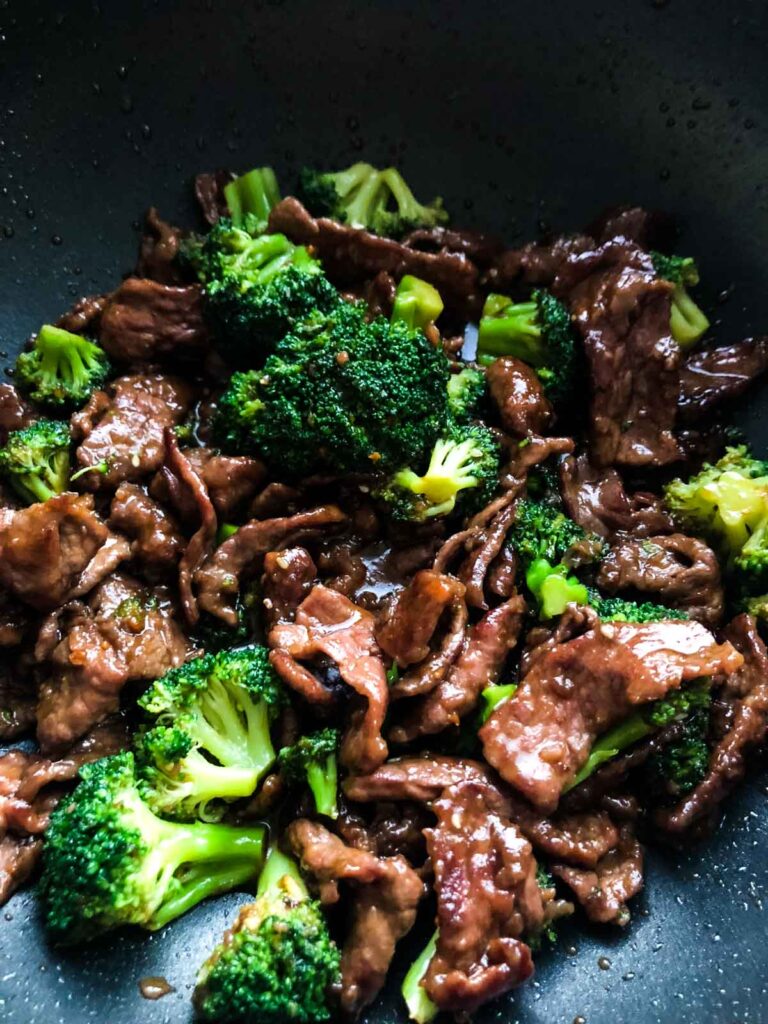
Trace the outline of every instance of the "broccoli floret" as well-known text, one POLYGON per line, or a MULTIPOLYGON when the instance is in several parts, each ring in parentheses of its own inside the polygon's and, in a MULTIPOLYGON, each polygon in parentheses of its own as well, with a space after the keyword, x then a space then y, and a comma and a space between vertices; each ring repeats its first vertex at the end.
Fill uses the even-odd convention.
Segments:
POLYGON ((250 365, 261 364, 266 356, 286 333, 315 310, 330 311, 340 300, 338 293, 326 278, 318 261, 302 246, 295 246, 282 234, 264 235, 234 226, 231 220, 221 218, 198 247, 187 249, 187 258, 205 288, 207 318, 213 333, 226 347, 226 355, 249 361, 250 365))
POLYGON ((379 170, 367 163, 357 163, 340 172, 321 172, 304 167, 300 175, 299 196, 313 215, 330 217, 354 227, 367 229, 378 234, 396 238, 416 228, 429 228, 446 223, 449 217, 442 205, 442 199, 436 198, 426 206, 419 203, 396 168, 379 170))
POLYGON ((538 604, 540 619, 548 619, 563 614, 568 604, 586 605, 589 600, 588 588, 575 576, 568 573, 568 568, 563 562, 553 566, 547 559, 541 558, 530 563, 525 573, 526 585, 538 604))
POLYGON ((515 520, 508 535, 508 543, 526 566, 537 559, 544 559, 554 563, 564 558, 573 546, 585 540, 589 535, 557 506, 536 500, 524 499, 519 501, 516 509, 515 520))
POLYGON ((257 453, 282 472, 301 474, 323 468, 344 472, 389 471, 406 464, 417 464, 441 434, 447 419, 448 360, 441 348, 433 346, 422 333, 379 317, 368 323, 360 306, 341 302, 331 315, 309 319, 280 342, 262 370, 235 374, 219 402, 215 426, 217 440, 227 451, 257 453))
POLYGON ((670 327, 672 336, 684 350, 697 342, 710 326, 709 320, 689 295, 687 288, 699 283, 699 273, 694 261, 691 257, 670 256, 652 251, 651 255, 656 275, 675 285, 672 297, 670 327))
POLYGON ((286 699, 265 647, 255 646, 204 655, 166 673, 151 686, 138 702, 151 718, 135 742, 143 797, 154 811, 176 818, 214 820, 223 816, 225 802, 250 796, 276 757, 269 729, 286 699))
POLYGON ((486 299, 478 331, 478 361, 488 363, 500 356, 509 355, 514 356, 529 364, 536 370, 545 392, 554 404, 560 403, 572 393, 575 381, 577 362, 575 336, 569 311, 565 305, 545 290, 533 291, 531 302, 517 303, 504 295, 492 294, 486 299))
POLYGON ((472 419, 486 394, 486 377, 483 371, 475 367, 467 366, 457 373, 452 374, 449 378, 447 388, 449 414, 455 423, 465 423, 472 419))
POLYGON ((482 425, 454 426, 434 444, 426 471, 421 475, 409 468, 398 471, 374 494, 387 505, 393 518, 409 521, 420 521, 452 513, 458 506, 461 512, 467 514, 481 507, 491 499, 498 485, 499 463, 499 446, 493 434, 482 425))
POLYGON ((424 949, 412 964, 406 974, 402 986, 401 990, 408 1012, 409 1019, 419 1024, 429 1024, 438 1013, 438 1008, 428 995, 422 983, 437 947, 438 931, 435 931, 424 949))
POLYGON ((10 433, 5 446, 0 451, 0 475, 7 479, 17 493, 28 503, 43 502, 65 491, 68 487, 70 467, 70 436, 68 424, 61 421, 41 420, 28 427, 10 433))
POLYGON ((62 409, 76 408, 86 403, 93 391, 101 387, 110 375, 111 367, 107 354, 97 345, 82 337, 52 325, 43 325, 40 330, 31 349, 20 354, 15 365, 15 378, 20 387, 28 393, 33 400, 47 406, 62 409))
POLYGON ((257 874, 263 856, 264 828, 244 829, 215 824, 181 824, 161 820, 142 802, 136 781, 133 754, 126 752, 96 761, 81 770, 81 781, 71 796, 62 800, 54 811, 46 834, 40 888, 47 930, 55 944, 70 944, 91 939, 107 931, 130 923, 155 931, 207 898, 242 885, 257 874))
POLYGON ((237 625, 233 628, 217 617, 203 611, 195 628, 194 635, 195 646, 200 648, 206 653, 210 654, 229 649, 248 643, 252 639, 253 630, 250 620, 249 594, 244 599, 238 598, 235 608, 237 616, 237 625))
POLYGON ((326 728, 316 733, 303 736, 292 746, 281 749, 279 753, 279 762, 282 775, 289 783, 308 785, 313 795, 317 812, 332 818, 338 817, 337 798, 338 772, 337 767, 337 750, 339 742, 339 734, 336 729, 326 728))
POLYGON ((330 935, 319 903, 311 900, 295 863, 273 847, 259 881, 256 901, 242 908, 235 924, 202 967, 197 980, 194 1001, 200 1018, 205 1021, 233 1024, 315 1024, 330 1019, 332 994, 340 979, 340 954, 330 935))
POLYGON ((280 190, 274 171, 268 167, 253 169, 224 186, 224 195, 232 223, 237 227, 247 227, 253 230, 264 231, 271 210, 280 200, 280 190))
POLYGON ((736 572, 746 590, 758 594, 768 579, 768 463, 753 457, 745 445, 727 449, 725 454, 716 464, 705 464, 701 471, 687 481, 675 479, 665 487, 665 501, 676 522, 684 529, 707 538, 717 547, 730 569, 736 572))
POLYGON ((392 322, 401 322, 410 328, 423 330, 438 319, 444 307, 440 294, 431 284, 411 275, 405 275, 400 281, 396 290, 391 318, 392 322))
POLYGON ((652 780, 664 788, 668 797, 676 799, 694 789, 705 776, 709 766, 710 752, 708 741, 711 707, 711 691, 703 686, 698 689, 700 700, 690 702, 690 710, 681 736, 652 755, 648 766, 652 780))
POLYGON ((686 620, 690 617, 686 612, 651 602, 635 602, 615 597, 604 598, 598 594, 590 594, 589 604, 594 608, 601 620, 606 621, 622 621, 636 623, 641 623, 671 620, 686 620))

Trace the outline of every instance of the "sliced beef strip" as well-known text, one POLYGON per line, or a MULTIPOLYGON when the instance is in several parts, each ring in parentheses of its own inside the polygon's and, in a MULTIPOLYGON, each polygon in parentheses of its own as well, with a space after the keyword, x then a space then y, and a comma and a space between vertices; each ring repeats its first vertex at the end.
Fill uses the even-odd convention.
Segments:
POLYGON ((618 539, 603 558, 596 581, 598 587, 612 594, 628 591, 636 592, 660 604, 684 610, 694 619, 711 628, 718 626, 723 612, 724 598, 719 565, 716 555, 706 544, 695 538, 678 533, 644 539, 628 537, 618 539))
POLYGON ((531 242, 518 249, 508 250, 501 253, 487 272, 483 283, 489 291, 502 291, 519 282, 549 288, 553 287, 563 266, 571 259, 594 247, 594 240, 586 235, 580 236, 556 238, 552 243, 531 242))
POLYGON ((11 834, 7 834, 0 839, 0 908, 30 878, 41 856, 43 846, 41 838, 29 837, 21 837, 11 834))
POLYGON ((267 626, 270 628, 280 622, 290 622, 294 620, 297 609, 309 593, 316 580, 317 568, 309 552, 300 546, 277 552, 268 552, 264 559, 264 571, 261 588, 263 608, 267 626))
POLYGON ((30 621, 31 610, 18 602, 10 592, 3 589, 0 593, 0 648, 16 647, 22 643, 30 621))
POLYGON ((341 744, 340 761, 349 769, 356 772, 369 772, 383 762, 387 755, 387 748, 381 734, 388 703, 388 689, 382 656, 375 639, 375 620, 372 614, 357 606, 337 592, 318 583, 297 610, 295 622, 278 624, 269 632, 268 643, 271 648, 287 652, 294 659, 309 660, 323 654, 335 662, 343 680, 362 699, 363 707, 354 709, 341 744))
POLYGON ((751 616, 743 614, 733 620, 725 631, 725 636, 743 656, 743 664, 735 669, 735 677, 728 681, 731 692, 743 694, 736 702, 729 729, 712 750, 707 776, 676 807, 659 815, 658 822, 667 832, 680 835, 698 824, 705 824, 716 815, 720 803, 745 773, 745 755, 763 743, 768 732, 768 653, 758 631, 755 619, 751 616))
POLYGON ((468 610, 462 593, 457 592, 450 606, 450 617, 438 645, 420 662, 401 675, 390 687, 390 698, 394 700, 418 696, 431 692, 443 680, 463 649, 466 639, 466 632, 468 620, 468 610))
POLYGON ((112 295, 101 314, 99 337, 100 344, 114 360, 124 363, 145 362, 151 363, 170 358, 177 362, 197 358, 208 347, 209 337, 204 318, 203 292, 200 285, 194 284, 183 286, 164 284, 150 278, 128 277, 112 295))
POLYGON ((630 914, 627 901, 640 892, 643 886, 643 852, 639 842, 629 829, 625 826, 616 847, 601 858, 591 871, 560 864, 550 864, 550 871, 569 886, 591 921, 599 923, 611 923, 623 926, 629 922, 630 914))
POLYGON ((463 596, 464 586, 450 576, 426 569, 416 573, 408 585, 399 592, 379 622, 376 631, 377 642, 384 652, 395 661, 401 669, 425 660, 430 651, 430 643, 444 612, 457 597, 463 596))
POLYGON ((181 557, 185 542, 178 525, 169 513, 149 496, 143 488, 134 483, 124 482, 117 489, 111 503, 109 525, 130 538, 130 556, 139 566, 143 575, 152 581, 164 578, 174 571, 181 557))
POLYGON ((479 267, 484 268, 490 266, 502 251, 504 245, 498 237, 475 231, 464 229, 458 229, 439 226, 427 229, 415 229, 402 239, 402 243, 410 248, 430 252, 442 252, 463 253, 479 267))
POLYGON ((587 452, 563 459, 560 464, 560 483, 563 500, 569 516, 588 532, 607 538, 618 532, 629 533, 638 538, 674 532, 674 525, 670 516, 663 508, 659 497, 649 493, 639 492, 629 495, 618 472, 611 468, 597 468, 591 464, 587 452))
POLYGON ((415 922, 418 905, 424 893, 424 885, 403 856, 378 857, 370 852, 346 844, 322 825, 305 819, 291 822, 286 831, 286 841, 327 902, 338 898, 338 882, 348 882, 352 890, 351 923, 342 949, 341 970, 341 1008, 346 1016, 354 1021, 365 1006, 370 1004, 383 986, 398 940, 409 932, 415 922))
POLYGON ((590 368, 592 391, 591 410, 592 452, 597 465, 662 466, 681 457, 674 430, 679 389, 681 350, 670 334, 671 284, 657 277, 650 256, 630 243, 615 240, 569 261, 560 275, 567 290, 573 321, 580 333, 590 368))
POLYGON ((126 575, 115 574, 100 585, 91 595, 87 605, 76 605, 71 611, 71 621, 67 624, 63 637, 52 652, 50 674, 41 687, 38 709, 38 740, 44 753, 61 750, 119 708, 120 693, 127 680, 153 680, 184 661, 189 653, 188 643, 174 616, 174 610, 162 594, 157 596, 126 575))
POLYGON ((148 278, 165 285, 178 285, 184 283, 185 277, 177 259, 184 234, 182 230, 163 220, 155 207, 150 207, 145 216, 144 230, 142 235, 136 273, 137 278, 148 278))
POLYGON ((500 502, 498 511, 486 528, 481 531, 476 544, 459 567, 458 577, 465 586, 466 602, 471 606, 485 611, 489 608, 486 596, 486 584, 491 565, 501 553, 508 532, 514 521, 516 514, 516 501, 514 491, 509 491, 505 501, 500 502))
POLYGON ((67 493, 16 511, 0 509, 0 583, 17 598, 39 610, 48 610, 64 602, 86 568, 108 538, 108 529, 94 511, 93 497, 67 493))
POLYGON ((0 383, 0 446, 5 446, 10 432, 19 430, 31 424, 35 418, 32 408, 12 384, 8 383, 0 383))
POLYGON ((674 244, 677 232, 675 223, 672 217, 662 211, 650 211, 641 207, 615 206, 602 212, 586 229, 586 233, 599 243, 603 243, 615 238, 622 238, 634 243, 644 250, 654 249, 668 252, 674 244))
POLYGON ((421 736, 434 734, 456 724, 474 708, 482 690, 498 681, 509 653, 516 645, 525 612, 525 603, 519 595, 515 595, 486 615, 468 631, 464 647, 442 681, 429 693, 418 701, 418 706, 408 713, 403 722, 392 729, 390 735, 394 743, 408 743, 421 736))
POLYGON ((256 575, 262 569, 264 556, 269 552, 293 546, 302 540, 316 537, 323 531, 341 526, 348 518, 337 506, 327 505, 284 517, 262 520, 251 520, 218 547, 196 572, 197 598, 200 608, 221 619, 233 627, 238 623, 235 602, 240 590, 241 579, 256 575))
POLYGON ((235 175, 230 170, 220 169, 215 171, 196 174, 194 181, 194 192, 202 214, 207 224, 213 225, 223 216, 229 213, 224 195, 224 187, 234 179, 235 175))
POLYGON ((76 460, 80 468, 106 465, 106 473, 95 470, 84 475, 80 480, 88 490, 112 490, 124 481, 137 481, 155 472, 162 464, 165 450, 164 433, 166 428, 176 426, 184 419, 192 404, 193 392, 189 384, 176 377, 152 373, 121 377, 111 383, 107 392, 95 392, 86 407, 72 417, 73 437, 81 442, 76 452, 76 460))
POLYGON ((406 274, 412 274, 433 284, 439 291, 448 308, 466 313, 478 311, 480 303, 477 266, 461 252, 430 253, 410 248, 402 243, 374 235, 364 230, 347 226, 326 218, 314 219, 296 198, 287 196, 270 213, 269 230, 286 234, 293 243, 313 246, 332 282, 340 286, 353 285, 385 271, 398 280, 406 274))
POLYGON ((67 596, 68 600, 84 597, 98 584, 107 577, 123 562, 128 560, 130 556, 130 545, 127 539, 120 534, 110 530, 104 543, 97 551, 78 578, 67 596))
POLYGON ((520 360, 511 356, 505 356, 495 360, 488 368, 486 375, 491 399, 497 410, 502 426, 512 435, 523 438, 531 434, 541 435, 552 423, 554 416, 553 408, 545 395, 540 381, 535 371, 520 360))
POLYGON ((737 344, 692 352, 683 362, 681 368, 678 409, 682 419, 687 422, 705 415, 720 402, 738 397, 746 391, 754 381, 768 369, 768 337, 747 338, 737 344))
POLYGON ((744 660, 730 643, 717 644, 711 634, 697 622, 666 621, 646 624, 614 623, 599 624, 588 633, 543 651, 535 659, 514 695, 496 708, 480 732, 485 758, 512 785, 537 807, 547 813, 556 809, 562 791, 585 763, 596 738, 630 714, 637 705, 659 699, 686 680, 736 670, 744 660))
POLYGON ((542 897, 536 879, 536 863, 529 844, 513 824, 499 814, 492 801, 488 804, 484 787, 473 781, 464 781, 443 795, 432 807, 437 817, 437 827, 426 832, 428 849, 435 877, 434 886, 438 901, 437 918, 438 934, 436 951, 428 967, 423 984, 428 995, 441 1010, 471 1012, 487 1000, 506 992, 528 978, 533 971, 532 953, 521 937, 539 930, 545 918, 542 897))
POLYGON ((37 700, 36 688, 21 666, 11 664, 5 657, 0 665, 0 744, 17 738, 30 730, 34 726, 36 719, 35 709, 37 700))
MULTIPOLYGON (((182 454, 202 480, 218 515, 223 522, 234 518, 253 497, 264 479, 266 472, 264 465, 257 459, 247 456, 223 455, 208 447, 182 448, 182 454)), ((185 489, 178 490, 162 471, 153 478, 150 487, 150 494, 160 502, 173 505, 183 520, 196 521, 197 511, 194 501, 185 489)))
POLYGON ((98 325, 101 314, 110 298, 110 293, 100 295, 82 297, 75 302, 73 306, 56 320, 56 326, 75 334, 87 334, 93 337, 98 331, 98 325))

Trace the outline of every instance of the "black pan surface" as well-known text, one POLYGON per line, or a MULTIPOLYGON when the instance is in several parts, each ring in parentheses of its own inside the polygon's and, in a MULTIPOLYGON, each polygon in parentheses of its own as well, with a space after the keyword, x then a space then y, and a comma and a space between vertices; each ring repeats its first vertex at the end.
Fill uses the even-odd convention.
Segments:
MULTIPOLYGON (((765 81, 768 17, 759 0, 649 0, 439 3, 270 2, 0 0, 0 349, 9 362, 27 335, 82 293, 106 290, 133 264, 139 216, 151 202, 169 219, 192 219, 188 182, 195 170, 273 163, 286 187, 303 161, 343 166, 359 158, 399 164, 418 194, 442 193, 456 221, 499 230, 510 240, 532 238, 540 228, 576 228, 609 203, 627 201, 666 208, 680 215, 684 229, 681 248, 697 256, 704 281, 702 293, 722 342, 765 329, 768 319, 768 183, 768 106, 765 81)), ((646 888, 624 933, 569 923, 556 950, 540 955, 535 982, 478 1015, 479 1023, 586 1024, 761 1024, 768 1019, 766 921, 766 778, 759 771, 732 802, 718 835, 691 852, 651 851, 646 888)), ((189 998, 195 970, 235 912, 238 894, 204 906, 156 936, 118 935, 79 951, 53 956, 44 945, 31 890, 12 899, 0 920, 0 1020, 14 1024, 181 1024, 190 1020, 189 998), (155 1004, 141 998, 137 982, 148 975, 165 975, 176 991, 155 1004)), ((766 451, 765 393, 737 413, 755 445, 766 451)), ((394 983, 366 1017, 370 1024, 394 1024, 403 1020, 394 983)), ((392 978, 399 981, 410 953, 406 947, 396 959, 392 978)))

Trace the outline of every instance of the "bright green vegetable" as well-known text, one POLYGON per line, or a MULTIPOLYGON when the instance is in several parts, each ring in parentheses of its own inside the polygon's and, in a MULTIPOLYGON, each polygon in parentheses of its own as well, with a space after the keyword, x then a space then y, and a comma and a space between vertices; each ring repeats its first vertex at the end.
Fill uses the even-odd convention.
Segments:
POLYGON ((271 167, 255 168, 224 186, 224 195, 232 222, 235 227, 259 227, 263 232, 271 209, 281 200, 277 177, 271 167))
POLYGON ((484 724, 499 705, 509 699, 516 691, 519 686, 515 683, 509 683, 505 684, 497 684, 487 687, 481 692, 480 709, 480 725, 484 724))
POLYGON ((637 623, 671 620, 685 620, 689 618, 686 612, 651 602, 634 602, 615 597, 604 598, 596 593, 590 595, 589 603, 595 610, 602 621, 623 621, 637 623))
POLYGON ((332 818, 338 817, 337 798, 338 781, 337 752, 339 741, 339 734, 336 729, 327 728, 313 734, 303 736, 292 746, 281 749, 279 753, 279 764, 282 775, 290 784, 303 784, 308 786, 313 795, 317 812, 332 818))
POLYGON ((443 310, 444 305, 437 289, 427 282, 411 275, 404 275, 397 286, 391 318, 392 322, 402 322, 412 329, 424 330, 428 325, 435 322, 443 310))
POLYGON ((691 257, 669 256, 654 251, 651 255, 657 275, 674 284, 670 321, 671 335, 683 349, 690 348, 698 341, 710 326, 709 320, 689 295, 687 288, 699 283, 699 273, 694 261, 691 257))
POLYGON ((35 402, 59 409, 73 409, 85 404, 92 393, 103 385, 112 372, 108 355, 97 345, 81 336, 52 325, 43 325, 40 330, 31 349, 20 354, 15 366, 15 378, 20 388, 26 391, 35 402))
POLYGON ((589 604, 589 594, 586 586, 580 582, 576 576, 569 574, 564 562, 554 566, 546 559, 540 558, 530 564, 525 575, 526 585, 538 603, 540 619, 548 619, 562 614, 570 603, 581 605, 589 604))
POLYGON ((430 963, 436 951, 438 933, 436 930, 425 948, 412 964, 405 976, 401 990, 408 1011, 409 1019, 419 1024, 428 1024, 438 1014, 438 1008, 430 998, 421 983, 428 969, 430 963))
POLYGON ((62 421, 40 420, 30 426, 10 433, 5 446, 0 451, 0 473, 12 486, 17 493, 28 503, 43 502, 67 490, 70 477, 70 436, 68 424, 62 421))
POLYGON ((476 367, 466 366, 459 372, 450 375, 447 387, 449 415, 455 423, 467 423, 477 414, 478 408, 486 393, 486 380, 485 373, 476 367))

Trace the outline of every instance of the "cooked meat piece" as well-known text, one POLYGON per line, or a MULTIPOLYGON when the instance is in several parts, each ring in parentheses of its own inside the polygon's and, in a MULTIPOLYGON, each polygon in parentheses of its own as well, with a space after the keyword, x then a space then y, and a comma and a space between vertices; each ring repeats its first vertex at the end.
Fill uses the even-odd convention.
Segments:
POLYGON ((14 739, 29 731, 34 726, 36 718, 35 709, 37 699, 36 688, 20 667, 9 664, 5 658, 0 666, 0 744, 14 739))
POLYGON ((263 520, 294 514, 300 510, 303 499, 303 494, 301 490, 283 483, 273 482, 267 484, 256 496, 250 505, 249 514, 250 518, 263 520))
POLYGON ((363 707, 354 709, 341 744, 340 759, 343 765, 354 772, 370 772, 385 760, 388 751, 381 732, 388 701, 387 681, 381 654, 374 637, 375 620, 372 614, 355 605, 344 596, 322 585, 317 585, 297 609, 295 623, 281 623, 272 629, 268 637, 269 647, 286 651, 293 659, 308 660, 322 654, 334 661, 344 682, 362 698, 363 707))
MULTIPOLYGON (((183 455, 203 481, 215 509, 222 521, 232 519, 253 496, 265 477, 265 468, 259 460, 246 456, 233 456, 220 454, 209 448, 182 448, 183 455)), ((178 489, 169 481, 165 472, 161 471, 153 479, 150 486, 150 494, 160 502, 173 505, 183 520, 198 521, 197 507, 186 489, 178 489)))
POLYGON ((155 207, 150 207, 145 215, 144 229, 140 244, 139 260, 136 269, 136 277, 141 278, 148 278, 165 285, 178 285, 184 283, 184 274, 177 260, 181 241, 184 233, 178 228, 163 220, 155 207))
POLYGON ((680 454, 674 431, 680 376, 680 348, 670 335, 671 284, 657 277, 650 257, 635 246, 618 239, 569 261, 560 276, 567 288, 573 320, 582 337, 591 372, 592 394, 591 410, 592 454, 597 465, 661 466, 677 460, 680 454))
POLYGON ((17 646, 22 643, 30 617, 30 609, 19 603, 12 594, 5 590, 0 590, 0 648, 17 646))
POLYGON ((531 434, 541 434, 551 425, 554 415, 552 407, 545 395, 536 371, 515 357, 506 356, 495 360, 488 368, 486 376, 491 399, 496 407, 503 427, 510 434, 523 438, 531 434))
POLYGON ((337 540, 330 540, 320 545, 317 554, 318 575, 322 578, 325 585, 352 599, 366 584, 367 575, 366 566, 360 555, 360 542, 354 538, 344 538, 337 540))
POLYGON ((732 691, 743 695, 735 704, 730 727, 712 751, 707 776, 675 808, 659 815, 659 822, 666 831, 679 834, 700 823, 705 823, 717 813, 720 802, 744 775, 746 753, 763 743, 768 732, 768 650, 760 637, 754 617, 740 614, 725 630, 725 636, 743 656, 743 664, 735 669, 735 678, 728 683, 732 691))
POLYGON ((385 271, 381 271, 371 280, 365 283, 362 290, 362 297, 366 303, 370 317, 383 316, 391 318, 396 290, 396 283, 393 277, 385 271))
POLYGON ((196 198, 205 221, 210 225, 214 224, 221 218, 229 213, 224 195, 224 187, 236 177, 231 171, 221 169, 216 171, 197 174, 194 180, 194 189, 196 198))
POLYGON ((383 986, 398 940, 409 932, 415 921, 418 905, 424 893, 423 883, 403 856, 378 857, 367 851, 347 845, 320 824, 304 819, 291 822, 286 831, 286 841, 300 861, 302 868, 318 884, 323 902, 336 902, 338 881, 348 881, 353 888, 351 924, 342 950, 341 973, 341 1008, 349 1018, 355 1019, 364 1007, 370 1004, 383 986))
POLYGON ((551 871, 571 888, 590 920, 599 923, 612 923, 622 926, 628 924, 630 913, 626 905, 629 899, 641 891, 643 884, 643 851, 635 836, 626 827, 621 830, 621 835, 618 845, 601 859, 592 871, 559 864, 551 864, 551 871))
POLYGON ((718 626, 722 616, 724 600, 718 561, 713 551, 700 540, 681 534, 672 534, 644 539, 622 538, 609 550, 602 562, 596 581, 598 587, 612 594, 628 590, 640 593, 643 597, 667 606, 684 610, 694 619, 711 628, 718 626))
POLYGON ((616 206, 603 211, 586 229, 586 233, 600 243, 607 242, 615 238, 622 238, 635 243, 643 250, 655 249, 666 251, 673 247, 677 233, 673 218, 661 211, 650 211, 640 207, 616 206))
POLYGON ((438 226, 427 229, 415 229, 402 239, 403 244, 411 248, 428 252, 442 252, 463 253, 479 267, 484 268, 490 266, 502 251, 503 245, 500 238, 476 231, 438 226))
POLYGON ((263 520, 251 520, 218 547, 195 574, 195 582, 198 588, 197 598, 200 608, 220 618, 233 627, 237 624, 237 613, 234 605, 240 589, 241 579, 256 575, 262 569, 264 556, 270 551, 277 551, 317 536, 319 532, 339 526, 346 521, 346 515, 335 505, 327 505, 285 517, 263 520))
POLYGON ((56 325, 72 333, 79 334, 87 334, 93 336, 97 334, 99 320, 102 312, 110 298, 110 293, 101 295, 82 297, 76 301, 70 309, 56 320, 56 325))
POLYGON ((520 444, 513 451, 509 462, 502 473, 500 481, 503 490, 516 495, 521 493, 527 482, 528 473, 533 467, 542 463, 548 459, 573 452, 575 444, 571 437, 538 437, 533 435, 526 439, 526 444, 520 444))
POLYGON ((0 840, 0 908, 4 905, 13 893, 25 883, 33 872, 42 853, 43 844, 40 838, 27 837, 23 838, 13 835, 5 835, 0 840))
POLYGON ((130 545, 127 539, 120 534, 115 533, 110 530, 104 543, 98 550, 83 571, 67 596, 69 600, 86 596, 99 583, 112 573, 123 562, 128 560, 130 556, 130 545))
POLYGON ((111 503, 109 525, 126 535, 131 541, 130 550, 131 558, 138 563, 143 574, 150 580, 161 579, 174 571, 181 556, 184 545, 184 540, 174 519, 163 507, 148 496, 143 488, 136 484, 124 482, 118 488, 111 503))
MULTIPOLYGON (((452 789, 463 781, 475 781, 489 788, 493 783, 490 770, 479 762, 451 756, 425 753, 419 755, 399 758, 386 762, 370 774, 347 777, 343 783, 344 792, 349 799, 356 802, 395 801, 406 800, 430 804, 440 798, 444 791, 452 789)), ((500 789, 497 800, 504 800, 500 789)))
POLYGON ((434 734, 459 723, 475 706, 482 690, 498 681, 510 650, 516 646, 525 610, 525 603, 519 595, 515 595, 506 602, 484 615, 478 623, 470 628, 463 649, 443 680, 423 698, 402 724, 394 727, 390 733, 393 743, 407 743, 421 736, 434 734))
POLYGON ((277 552, 268 552, 264 559, 264 572, 261 585, 262 601, 266 620, 269 627, 281 622, 293 621, 297 609, 309 592, 316 580, 317 569, 311 556, 304 548, 296 547, 277 552))
POLYGON ((452 577, 425 569, 418 572, 405 588, 401 590, 385 613, 376 630, 376 638, 382 650, 392 658, 401 669, 422 661, 430 653, 430 643, 446 608, 463 595, 465 587, 452 577))
POLYGON ((439 644, 423 661, 411 668, 397 679, 390 688, 390 698, 394 700, 422 695, 431 692, 443 679, 462 651, 466 640, 466 630, 468 619, 468 610, 462 594, 457 592, 450 606, 450 618, 439 644))
POLYGON ((588 532, 607 538, 618 532, 626 532, 640 538, 674 531, 674 526, 671 517, 663 508, 659 496, 638 492, 629 496, 618 472, 613 468, 599 469, 591 465, 587 452, 561 460, 560 466, 560 481, 563 500, 569 516, 588 532))
POLYGON ((592 248, 595 242, 589 237, 585 235, 559 238, 550 243, 529 243, 518 249, 504 251, 499 256, 486 275, 484 283, 489 291, 503 291, 519 281, 529 284, 552 288, 562 268, 570 258, 575 257, 592 248))
POLYGON ((427 808, 415 802, 405 802, 400 804, 388 803, 377 804, 375 815, 366 833, 376 856, 394 856, 401 853, 413 865, 423 864, 427 857, 424 831, 433 821, 427 808))
POLYGON ((599 624, 588 633, 543 651, 536 657, 514 696, 497 707, 480 731, 485 757, 502 776, 540 809, 549 813, 556 808, 561 792, 586 761, 596 738, 630 714, 636 705, 659 699, 688 679, 736 670, 744 659, 729 642, 719 645, 705 628, 696 622, 667 621, 647 624, 613 623, 599 624))
POLYGON ((107 539, 108 529, 94 511, 93 497, 65 493, 49 500, 16 511, 0 510, 0 582, 16 597, 39 610, 47 610, 63 603, 92 559, 107 539))
POLYGON ((5 445, 10 432, 22 429, 30 424, 36 418, 31 407, 12 384, 6 383, 0 383, 0 446, 5 445))
POLYGON ((111 296, 101 315, 99 338, 101 345, 114 360, 121 362, 150 362, 171 358, 176 362, 196 358, 206 349, 209 339, 203 313, 203 294, 201 286, 194 284, 181 287, 161 283, 148 278, 128 277, 111 296))
POLYGON ((515 583, 517 575, 517 558, 514 549, 509 546, 504 546, 491 564, 487 579, 487 589, 492 594, 505 599, 511 596, 515 588, 515 583))
POLYGON ((85 407, 72 418, 73 436, 82 441, 75 454, 80 467, 96 467, 106 463, 105 473, 95 469, 80 479, 89 490, 115 489, 123 480, 137 481, 149 475, 159 468, 164 458, 164 429, 178 425, 183 420, 191 405, 193 394, 191 387, 179 378, 158 374, 119 377, 109 386, 108 393, 96 391, 85 407))
POLYGON ((747 338, 733 345, 693 352, 682 362, 678 409, 683 419, 687 421, 700 417, 722 401, 740 396, 747 390, 754 380, 768 369, 768 337, 747 338))
POLYGON ((79 605, 72 609, 72 621, 51 655, 51 676, 42 685, 38 710, 38 740, 44 753, 61 750, 118 708, 120 692, 128 680, 154 680, 186 659, 189 647, 168 603, 142 588, 138 582, 127 576, 116 574, 103 583, 92 593, 87 606, 79 605))
POLYGON ((274 668, 286 684, 309 703, 320 707, 333 705, 336 701, 336 697, 333 691, 326 688, 317 676, 307 668, 299 663, 289 652, 279 647, 271 651, 269 657, 274 668))
POLYGON ((406 274, 412 274, 433 284, 439 291, 447 307, 460 312, 476 312, 480 304, 477 267, 464 254, 451 252, 429 253, 410 248, 402 243, 374 235, 364 230, 351 227, 326 218, 314 219, 296 198, 287 196, 270 213, 268 230, 286 234, 293 243, 313 246, 330 279, 339 286, 352 285, 385 271, 398 280, 406 274))
POLYGON ((515 826, 499 814, 493 803, 487 804, 484 786, 467 780, 455 786, 432 806, 437 818, 437 827, 426 832, 428 849, 435 876, 438 933, 437 947, 423 982, 429 996, 441 1010, 471 1012, 487 1000, 506 992, 529 977, 533 969, 530 949, 520 938, 525 933, 535 932, 544 922, 542 896, 536 881, 536 864, 529 843, 522 837, 515 826))
POLYGON ((501 552, 508 532, 514 521, 516 513, 514 492, 510 491, 499 503, 498 511, 491 521, 477 536, 474 548, 462 563, 458 571, 459 578, 465 585, 466 602, 471 606, 485 611, 488 607, 485 592, 486 580, 491 566, 501 552))

